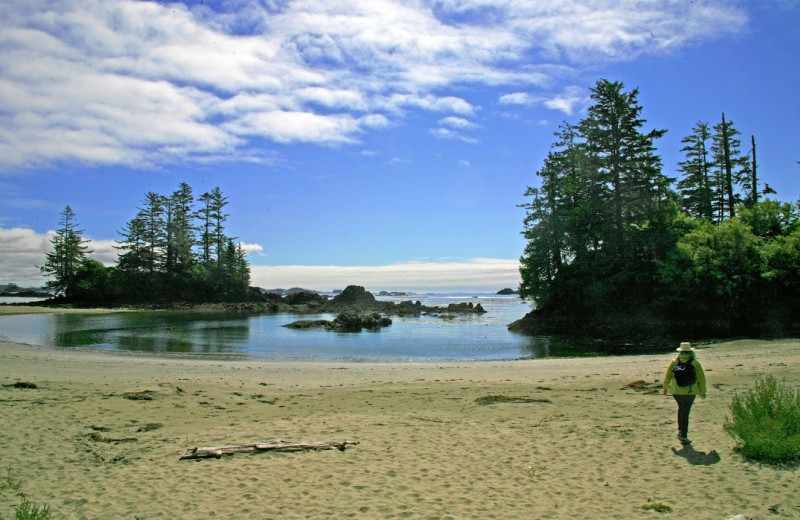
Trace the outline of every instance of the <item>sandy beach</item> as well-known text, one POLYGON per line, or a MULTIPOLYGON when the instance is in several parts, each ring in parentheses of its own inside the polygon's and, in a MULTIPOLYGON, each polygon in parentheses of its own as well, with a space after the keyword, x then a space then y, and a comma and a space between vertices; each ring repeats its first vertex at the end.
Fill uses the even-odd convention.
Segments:
MULTIPOLYGON (((676 437, 674 399, 656 393, 670 356, 403 364, 350 364, 280 363, 173 358, 60 350, 0 343, 0 420, 3 441, 0 468, 4 482, 10 474, 33 503, 48 503, 55 519, 374 519, 616 519, 659 518, 724 519, 740 513, 754 519, 800 518, 800 476, 796 468, 777 468, 747 461, 733 451, 734 442, 722 428, 732 395, 753 385, 756 377, 772 374, 794 385, 800 384, 800 341, 738 341, 706 346, 699 354, 709 381, 708 399, 698 400, 691 414, 692 448, 682 448, 676 437), (360 444, 341 450, 245 453, 203 460, 179 460, 188 448, 259 442, 275 439, 293 442, 356 441, 360 444), (657 502, 673 508, 671 515, 641 508, 657 502), (37 388, 16 388, 18 382, 33 382, 37 388), (483 404, 495 395, 508 401, 483 404)), ((18 500, 14 490, 0 490, 0 514, 9 519, 18 500)))

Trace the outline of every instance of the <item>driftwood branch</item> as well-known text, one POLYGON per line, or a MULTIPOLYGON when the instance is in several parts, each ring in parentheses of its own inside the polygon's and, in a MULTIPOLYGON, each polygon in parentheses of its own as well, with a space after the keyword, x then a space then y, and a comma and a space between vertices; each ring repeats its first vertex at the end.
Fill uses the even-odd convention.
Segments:
POLYGON ((237 453, 257 452, 266 451, 291 452, 300 451, 337 449, 341 451, 345 450, 347 446, 358 445, 358 441, 343 441, 303 442, 297 443, 278 440, 272 440, 267 442, 231 445, 216 447, 197 447, 189 448, 180 460, 216 458, 237 453))

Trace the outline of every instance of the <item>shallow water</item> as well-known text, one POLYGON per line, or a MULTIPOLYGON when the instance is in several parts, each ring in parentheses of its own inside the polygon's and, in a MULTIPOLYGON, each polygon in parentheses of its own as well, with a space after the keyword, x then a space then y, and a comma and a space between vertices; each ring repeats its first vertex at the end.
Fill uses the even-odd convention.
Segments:
POLYGON ((392 317, 392 325, 375 332, 338 333, 321 330, 294 330, 282 326, 300 319, 334 319, 336 315, 320 314, 299 316, 290 314, 251 316, 227 313, 130 312, 101 314, 35 314, 0 317, 0 340, 53 347, 200 355, 250 356, 273 360, 359 361, 446 360, 462 359, 481 360, 532 358, 571 355, 595 355, 599 353, 637 353, 643 346, 577 343, 548 337, 529 337, 509 332, 506 326, 531 310, 530 304, 513 296, 441 294, 430 294, 380 300, 420 300, 426 306, 445 306, 450 303, 467 302, 479 303, 487 310, 487 314, 460 316, 448 321, 434 316, 392 317))

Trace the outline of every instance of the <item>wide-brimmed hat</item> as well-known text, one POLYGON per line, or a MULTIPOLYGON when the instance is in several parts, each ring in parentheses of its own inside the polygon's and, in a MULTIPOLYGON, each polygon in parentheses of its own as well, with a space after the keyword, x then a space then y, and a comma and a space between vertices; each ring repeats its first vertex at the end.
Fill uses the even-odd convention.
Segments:
POLYGON ((679 352, 691 352, 695 351, 695 348, 691 346, 691 342, 682 342, 679 347, 679 348, 675 349, 679 352))

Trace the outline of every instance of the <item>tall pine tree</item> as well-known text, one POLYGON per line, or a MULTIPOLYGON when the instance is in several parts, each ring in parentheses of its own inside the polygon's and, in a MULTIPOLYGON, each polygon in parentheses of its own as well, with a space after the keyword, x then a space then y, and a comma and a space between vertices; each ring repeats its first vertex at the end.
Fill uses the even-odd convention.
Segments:
POLYGON ((685 160, 678 163, 678 170, 683 173, 683 177, 679 180, 677 185, 681 198, 681 205, 684 212, 696 218, 704 218, 710 221, 713 219, 713 193, 710 180, 713 164, 710 159, 708 146, 708 142, 711 136, 708 123, 698 122, 692 130, 692 134, 683 138, 681 142, 685 145, 680 151, 684 153, 685 160))
POLYGON ((742 200, 738 187, 750 177, 750 167, 748 157, 740 151, 741 143, 738 137, 740 133, 734 126, 732 121, 727 120, 723 112, 721 122, 713 127, 712 145, 711 152, 714 160, 715 170, 713 177, 713 186, 715 194, 714 203, 714 217, 716 222, 720 222, 726 218, 731 218, 735 216, 735 208, 742 200))
POLYGON ((87 255, 92 252, 87 245, 89 241, 83 238, 84 231, 80 228, 74 212, 68 204, 60 214, 59 227, 50 240, 53 249, 46 254, 46 260, 44 265, 39 268, 43 274, 53 276, 53 279, 46 282, 46 286, 55 290, 57 294, 64 294, 68 296, 74 287, 76 276, 83 263, 87 260, 87 255))

